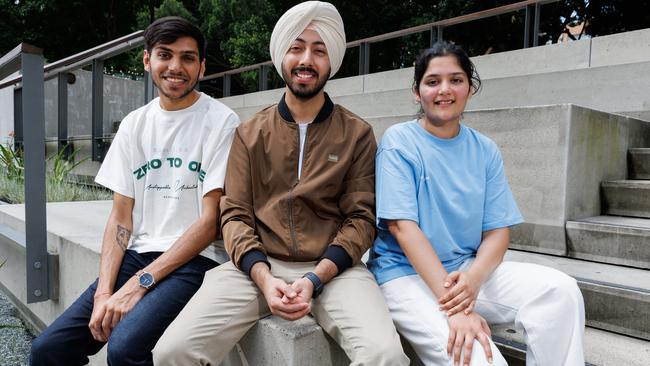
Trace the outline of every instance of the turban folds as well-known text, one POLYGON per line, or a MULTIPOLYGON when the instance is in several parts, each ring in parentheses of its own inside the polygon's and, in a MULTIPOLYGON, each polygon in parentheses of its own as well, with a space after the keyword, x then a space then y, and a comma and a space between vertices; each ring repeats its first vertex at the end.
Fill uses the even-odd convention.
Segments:
POLYGON ((319 34, 326 46, 330 62, 331 69, 330 78, 338 71, 342 63, 346 47, 345 33, 342 19, 336 8, 332 4, 318 1, 307 1, 293 7, 283 14, 274 27, 270 41, 270 52, 272 61, 278 73, 282 76, 282 61, 290 46, 308 26, 319 34))

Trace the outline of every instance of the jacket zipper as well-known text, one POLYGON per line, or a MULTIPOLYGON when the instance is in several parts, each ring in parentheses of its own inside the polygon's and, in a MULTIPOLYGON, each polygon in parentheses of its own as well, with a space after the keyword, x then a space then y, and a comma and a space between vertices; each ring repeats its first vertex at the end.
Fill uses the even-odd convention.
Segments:
MULTIPOLYGON (((293 257, 298 257, 298 244, 296 236, 295 228, 295 224, 293 218, 293 200, 292 193, 294 189, 298 184, 300 180, 300 176, 298 174, 297 178, 290 189, 288 194, 289 214, 289 218, 290 232, 292 243, 292 253, 293 257)), ((297 161, 300 161, 300 154, 302 153, 303 158, 302 165, 304 165, 305 159, 305 152, 307 148, 307 130, 305 133, 305 142, 302 151, 300 151, 300 128, 301 127, 297 126, 298 151, 299 156, 297 161)), ((302 172, 303 166, 300 166, 300 172, 302 172)))
POLYGON ((290 232, 292 243, 292 253, 293 257, 297 257, 298 248, 294 222, 293 217, 293 199, 292 195, 293 189, 299 184, 297 179, 289 191, 288 201, 289 207, 289 218, 290 232))

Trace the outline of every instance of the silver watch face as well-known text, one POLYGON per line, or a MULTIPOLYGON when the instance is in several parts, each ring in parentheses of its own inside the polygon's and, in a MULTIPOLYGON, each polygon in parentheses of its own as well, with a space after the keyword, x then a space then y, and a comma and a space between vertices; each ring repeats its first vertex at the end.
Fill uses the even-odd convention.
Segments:
POLYGON ((142 287, 149 289, 154 283, 155 282, 153 277, 150 273, 146 272, 143 272, 139 277, 139 285, 142 287))

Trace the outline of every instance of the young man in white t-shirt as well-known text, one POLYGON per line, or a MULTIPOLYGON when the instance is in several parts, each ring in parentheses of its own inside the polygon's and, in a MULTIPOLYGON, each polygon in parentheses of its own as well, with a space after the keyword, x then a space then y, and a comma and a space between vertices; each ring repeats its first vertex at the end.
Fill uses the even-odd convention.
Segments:
POLYGON ((198 28, 182 18, 168 17, 155 21, 144 32, 145 48, 143 61, 159 92, 159 97, 125 117, 97 176, 96 182, 114 191, 113 205, 105 231, 101 254, 99 278, 56 320, 33 343, 30 360, 32 365, 82 365, 88 362, 87 356, 96 353, 108 342, 108 363, 114 365, 153 365, 151 351, 162 333, 200 286, 205 272, 228 259, 223 247, 215 245, 219 216, 219 201, 222 194, 227 157, 239 119, 234 112, 219 102, 194 89, 205 70, 205 39, 198 28))

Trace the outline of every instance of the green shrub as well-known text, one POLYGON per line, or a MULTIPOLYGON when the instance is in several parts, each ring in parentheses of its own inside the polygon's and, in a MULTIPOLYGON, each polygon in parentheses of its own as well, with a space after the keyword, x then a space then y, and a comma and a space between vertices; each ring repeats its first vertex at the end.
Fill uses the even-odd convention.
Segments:
MULTIPOLYGON (((103 188, 80 184, 69 181, 70 171, 89 158, 86 158, 74 163, 64 159, 65 147, 57 153, 47 158, 47 162, 52 161, 51 170, 46 172, 46 202, 86 201, 99 200, 109 200, 113 197, 111 192, 103 188)), ((8 146, 0 145, 0 200, 11 203, 24 203, 25 198, 24 187, 24 163, 21 151, 15 152, 8 146)), ((72 161, 79 150, 74 150, 70 156, 72 161)))
POLYGON ((22 180, 24 177, 24 161, 20 150, 15 151, 9 146, 0 145, 0 163, 2 168, 7 176, 11 179, 22 180))
POLYGON ((56 153, 47 158, 47 162, 53 160, 52 165, 52 169, 48 173, 50 178, 54 183, 59 184, 63 184, 68 177, 71 171, 76 167, 90 158, 87 157, 73 164, 74 158, 80 149, 73 150, 67 159, 65 159, 65 153, 68 148, 67 144, 60 150, 56 153))

